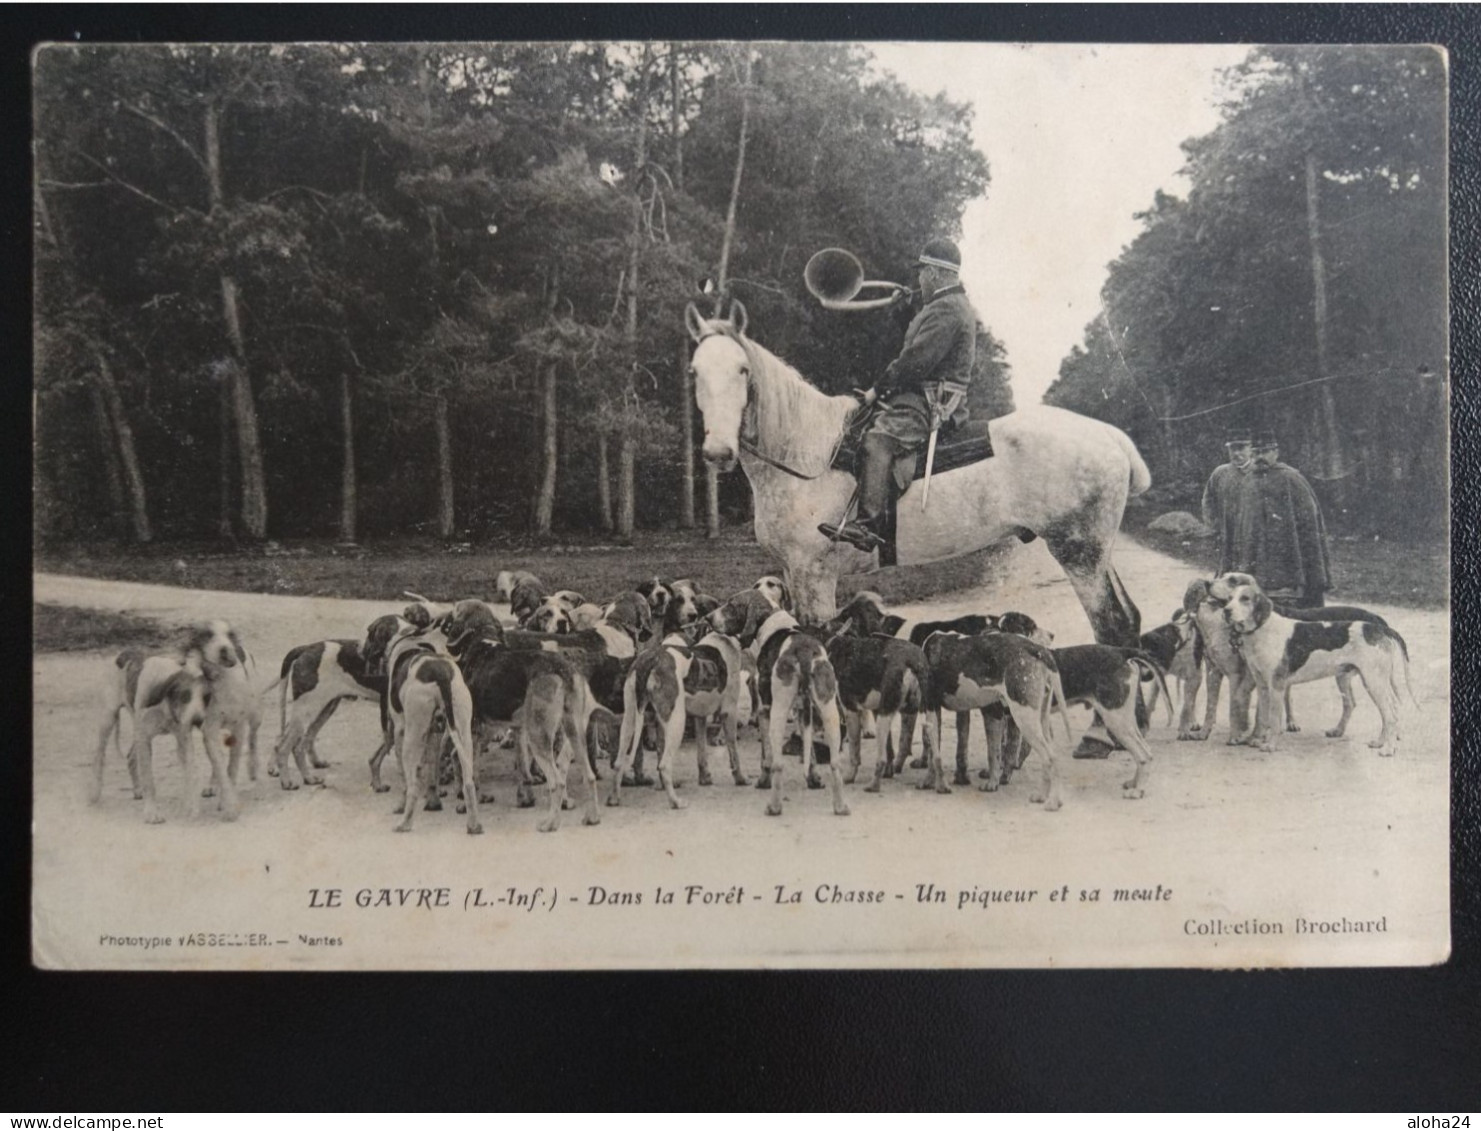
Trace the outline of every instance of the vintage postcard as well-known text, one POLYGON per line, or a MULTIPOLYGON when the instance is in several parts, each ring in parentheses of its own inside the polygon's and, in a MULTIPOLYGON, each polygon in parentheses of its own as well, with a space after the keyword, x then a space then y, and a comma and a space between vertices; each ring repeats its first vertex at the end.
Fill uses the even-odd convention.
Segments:
POLYGON ((338 970, 853 967, 1270 967, 1434 964, 1450 954, 1447 232, 1447 56, 1435 47, 664 42, 43 46, 34 53, 35 348, 34 963, 53 970, 338 970))

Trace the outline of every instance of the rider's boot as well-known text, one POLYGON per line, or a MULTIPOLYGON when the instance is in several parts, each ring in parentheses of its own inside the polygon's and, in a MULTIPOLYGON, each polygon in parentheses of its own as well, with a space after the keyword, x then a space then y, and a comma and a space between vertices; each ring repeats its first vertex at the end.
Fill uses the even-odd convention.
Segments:
POLYGON ((859 480, 857 517, 838 526, 829 523, 819 524, 819 531, 831 540, 847 542, 866 553, 885 545, 883 530, 889 483, 895 452, 894 442, 887 437, 872 432, 864 438, 859 480))

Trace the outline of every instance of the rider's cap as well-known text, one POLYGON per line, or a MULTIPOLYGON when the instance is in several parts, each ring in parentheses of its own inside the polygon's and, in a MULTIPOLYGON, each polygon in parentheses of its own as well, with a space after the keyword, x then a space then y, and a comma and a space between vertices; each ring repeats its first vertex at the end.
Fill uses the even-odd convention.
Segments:
POLYGON ((1253 442, 1248 432, 1243 433, 1236 433, 1230 436, 1226 441, 1226 447, 1234 447, 1251 446, 1253 442))
POLYGON ((1263 450, 1278 448, 1278 441, 1274 434, 1270 433, 1260 433, 1254 438, 1253 447, 1257 450, 1263 450))
POLYGON ((960 270, 961 256, 957 245, 951 240, 939 237, 927 240, 918 258, 917 264, 933 266, 955 272, 960 270))

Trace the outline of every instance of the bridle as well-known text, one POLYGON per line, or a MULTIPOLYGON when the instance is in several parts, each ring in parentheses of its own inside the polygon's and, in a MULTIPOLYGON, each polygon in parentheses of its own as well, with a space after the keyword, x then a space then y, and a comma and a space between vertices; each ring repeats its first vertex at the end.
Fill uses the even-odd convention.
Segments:
POLYGON ((758 365, 765 363, 756 354, 749 340, 732 328, 709 329, 696 340, 696 347, 704 341, 714 336, 724 336, 735 342, 743 349, 747 359, 747 398, 737 442, 742 450, 768 466, 801 480, 812 481, 819 479, 831 467, 848 429, 844 428, 834 446, 824 470, 815 474, 806 474, 764 453, 757 445, 754 403, 755 381, 754 375, 758 365))

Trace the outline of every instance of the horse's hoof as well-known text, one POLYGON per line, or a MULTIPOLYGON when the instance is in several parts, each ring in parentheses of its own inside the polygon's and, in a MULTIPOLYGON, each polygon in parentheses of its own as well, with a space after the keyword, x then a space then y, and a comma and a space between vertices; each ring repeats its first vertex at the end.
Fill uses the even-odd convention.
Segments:
POLYGON ((844 784, 849 785, 855 784, 857 777, 857 769, 851 771, 843 778, 844 784))
POLYGON ((321 786, 325 784, 325 778, 320 775, 305 775, 303 784, 313 786, 321 786))
POLYGON ((535 807, 535 799, 531 796, 519 796, 517 799, 517 807, 524 809, 535 807))
POLYGON ((952 784, 958 786, 966 786, 971 784, 971 778, 965 771, 959 771, 954 775, 952 784))
POLYGON ((456 806, 455 810, 457 814, 462 815, 466 814, 467 810, 466 803, 460 801, 456 806))
POLYGON ((823 782, 816 776, 809 776, 806 780, 806 785, 809 790, 819 790, 824 788, 823 782))
POLYGON ((600 824, 600 814, 589 812, 583 815, 582 822, 584 826, 595 826, 600 824))
POLYGON ((979 785, 977 789, 981 792, 996 792, 999 787, 997 783, 990 780, 979 785))
POLYGON ((1145 797, 1145 790, 1141 788, 1134 788, 1128 784, 1122 787, 1125 791, 1122 796, 1127 800, 1139 800, 1145 797))
POLYGON ((443 807, 439 798, 434 795, 428 798, 423 809, 429 812, 437 812, 441 811, 443 807))
POLYGON ((985 780, 991 778, 991 773, 990 769, 982 769, 978 771, 977 776, 980 779, 985 780))
POLYGON ((624 775, 622 784, 627 787, 650 786, 655 785, 654 780, 650 775, 644 774, 630 774, 624 775))
POLYGON ((276 766, 269 766, 266 773, 270 776, 275 777, 279 776, 279 772, 276 766))
POLYGON ((737 786, 746 786, 750 784, 750 780, 744 774, 738 773, 733 774, 733 783, 737 786))
POLYGON ((1062 801, 1058 799, 1053 799, 1044 803, 1044 811, 1049 812, 1058 811, 1062 806, 1062 801))
POLYGON ((1325 736, 1333 739, 1345 737, 1345 729, 1332 728, 1325 731, 1325 736))
POLYGON ((948 794, 952 793, 952 787, 943 784, 936 787, 935 792, 939 794, 948 794))
POLYGON ((913 759, 909 763, 910 768, 915 769, 926 769, 929 763, 926 757, 923 755, 913 759))
POLYGON ((373 785, 372 788, 374 793, 384 793, 390 791, 390 786, 382 784, 383 785, 373 785))
POLYGON ((412 826, 404 822, 395 826, 394 831, 400 833, 406 833, 412 831, 412 826))
POLYGON ((765 812, 767 816, 780 816, 782 813, 782 806, 778 803, 772 803, 767 805, 765 812))
POLYGON ((1029 797, 1030 803, 1037 804, 1043 803, 1044 799, 1043 794, 1036 791, 1030 793, 1029 797))
POLYGON ((766 790, 771 788, 771 775, 770 771, 763 771, 756 783, 757 790, 766 790))
POLYGON ((677 798, 670 799, 670 807, 675 810, 681 810, 687 808, 687 802, 677 798))
POLYGON ((157 825, 165 823, 164 817, 157 815, 147 815, 144 819, 146 824, 157 825))
POLYGON ((1287 733, 1299 733, 1301 729, 1299 725, 1292 723, 1288 723, 1285 728, 1287 733))
POLYGON ((201 798, 211 798, 215 796, 216 792, 214 788, 210 786, 208 786, 202 789, 201 794, 201 798))
POLYGON ((481 823, 472 823, 467 828, 468 835, 481 835, 484 831, 481 823))
POLYGON ((573 810, 575 806, 573 801, 568 796, 567 798, 563 798, 560 806, 563 811, 573 810))
POLYGON ((298 783, 292 780, 285 775, 280 780, 280 786, 283 791, 295 791, 300 788, 298 783))
POLYGON ((544 833, 549 833, 558 830, 558 822, 551 819, 546 819, 537 822, 537 831, 544 833))
POLYGON ((845 804, 834 808, 834 815, 845 817, 851 815, 851 811, 848 805, 845 804))
POLYGON ((867 792, 877 794, 881 792, 881 784, 876 780, 864 788, 864 792, 867 792))
POLYGON ((325 769, 329 768, 331 764, 315 756, 310 756, 310 765, 317 769, 325 769))
POLYGON ((697 779, 697 784, 702 787, 713 786, 713 778, 707 771, 699 775, 697 779))
POLYGON ((614 792, 608 796, 605 803, 609 807, 620 807, 620 796, 615 792, 614 792))

